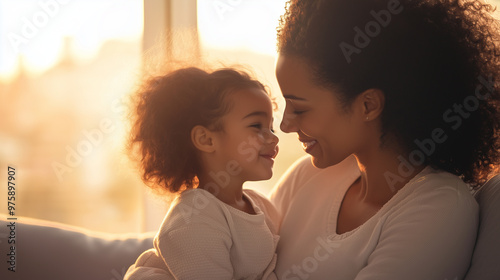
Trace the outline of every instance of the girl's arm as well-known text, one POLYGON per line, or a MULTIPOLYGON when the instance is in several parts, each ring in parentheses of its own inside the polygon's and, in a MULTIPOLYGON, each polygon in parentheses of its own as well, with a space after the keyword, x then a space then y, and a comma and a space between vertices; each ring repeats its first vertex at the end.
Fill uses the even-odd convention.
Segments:
POLYGON ((213 228, 209 226, 203 226, 203 233, 194 231, 193 228, 201 228, 191 223, 190 226, 180 228, 167 232, 162 232, 158 239, 155 239, 155 248, 144 252, 128 270, 125 276, 124 280, 144 279, 153 280, 196 279, 212 279, 216 280, 233 279, 233 272, 231 263, 229 257, 229 252, 231 244, 231 240, 227 233, 213 228), (200 233, 204 236, 200 239, 200 233))
POLYGON ((142 254, 133 266, 128 270, 126 279, 207 279, 228 280, 233 278, 233 270, 230 258, 230 251, 232 244, 231 236, 224 215, 216 203, 210 203, 204 195, 204 191, 192 191, 183 196, 183 200, 174 200, 168 213, 154 242, 154 248, 142 254))
POLYGON ((210 225, 208 220, 206 224, 193 223, 164 233, 160 236, 156 245, 158 252, 172 275, 177 279, 232 279, 233 275, 233 270, 229 254, 232 244, 231 237, 228 232, 217 228, 217 225, 210 225))
POLYGON ((155 249, 151 249, 142 253, 138 258, 134 264, 130 266, 124 277, 124 280, 138 280, 142 279, 155 280, 170 280, 175 278, 171 275, 168 271, 164 269, 164 263, 162 259, 158 257, 155 249))

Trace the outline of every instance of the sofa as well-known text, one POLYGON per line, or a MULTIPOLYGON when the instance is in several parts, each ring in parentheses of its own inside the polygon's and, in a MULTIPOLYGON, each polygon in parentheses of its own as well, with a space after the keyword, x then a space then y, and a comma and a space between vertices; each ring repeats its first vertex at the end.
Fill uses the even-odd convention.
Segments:
MULTIPOLYGON (((8 271, 9 249, 11 245, 8 241, 9 231, 9 221, 7 216, 1 216, 0 221, 0 251, 3 259, 0 263, 0 279, 30 279, 111 280, 117 280, 122 279, 126 270, 143 251, 152 247, 152 242, 155 233, 133 234, 102 234, 75 227, 44 221, 26 218, 19 218, 16 222, 16 272, 8 271)), ((474 194, 480 206, 480 225, 472 262, 465 280, 500 280, 500 275, 500 173, 490 180, 474 194)))
POLYGON ((137 257, 144 251, 153 247, 154 232, 139 234, 107 234, 94 232, 80 228, 57 223, 21 217, 17 219, 15 228, 16 254, 15 258, 16 272, 9 271, 10 264, 8 263, 11 244, 8 243, 9 229, 10 220, 4 215, 0 220, 0 250, 2 258, 0 265, 0 279, 24 280, 43 279, 60 280, 121 280, 129 266, 134 263, 137 257))

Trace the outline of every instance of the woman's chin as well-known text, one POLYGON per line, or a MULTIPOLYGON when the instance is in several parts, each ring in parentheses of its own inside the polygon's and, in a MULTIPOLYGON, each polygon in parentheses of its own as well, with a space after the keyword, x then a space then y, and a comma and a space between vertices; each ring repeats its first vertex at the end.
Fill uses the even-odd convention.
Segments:
POLYGON ((331 159, 331 158, 322 157, 312 156, 311 159, 312 164, 317 168, 322 169, 338 164, 340 161, 331 159))
POLYGON ((312 164, 317 168, 323 169, 329 166, 328 164, 318 157, 312 156, 311 159, 312 164))

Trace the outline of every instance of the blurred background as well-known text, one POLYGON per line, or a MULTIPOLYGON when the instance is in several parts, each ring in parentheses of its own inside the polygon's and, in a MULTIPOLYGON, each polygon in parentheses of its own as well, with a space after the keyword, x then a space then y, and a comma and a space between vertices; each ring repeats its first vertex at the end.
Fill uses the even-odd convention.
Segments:
MULTIPOLYGON (((17 0, 0 0, 0 168, 0 183, 0 214, 7 214, 7 166, 16 167, 16 215, 50 220, 104 232, 129 232, 156 231, 168 208, 168 202, 151 194, 140 180, 140 175, 131 163, 124 150, 127 128, 128 98, 145 73, 163 70, 185 59, 200 60, 209 65, 219 66, 239 64, 253 70, 254 75, 270 87, 272 94, 277 97, 280 111, 275 115, 275 128, 278 128, 284 104, 274 76, 274 66, 276 58, 276 28, 286 0, 17 0)), ((295 135, 285 135, 277 129, 280 140, 280 153, 275 164, 275 175, 268 181, 247 183, 245 187, 256 189, 267 195, 283 173, 296 159, 304 155, 295 135)))
POLYGON ((276 160, 273 179, 267 181, 246 183, 245 187, 254 188, 267 195, 279 178, 296 159, 304 155, 296 136, 284 134, 278 129, 284 104, 274 74, 276 56, 276 28, 285 6, 286 0, 27 0, 0 0, 0 171, 0 214, 7 214, 7 166, 16 167, 16 215, 44 219, 82 227, 93 230, 114 233, 156 231, 168 208, 168 202, 150 193, 124 151, 127 128, 128 98, 145 74, 174 67, 178 61, 190 60, 216 67, 238 64, 252 70, 255 76, 270 87, 271 92, 277 99, 280 111, 275 115, 275 127, 280 138, 280 153, 276 160))

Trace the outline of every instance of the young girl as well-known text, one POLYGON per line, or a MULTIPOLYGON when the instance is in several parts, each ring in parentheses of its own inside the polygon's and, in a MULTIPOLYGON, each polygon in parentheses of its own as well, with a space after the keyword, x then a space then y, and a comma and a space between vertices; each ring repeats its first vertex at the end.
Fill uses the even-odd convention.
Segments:
POLYGON ((139 93, 130 146, 139 148, 143 179, 156 190, 164 190, 179 194, 172 204, 154 241, 154 248, 143 253, 125 274, 126 279, 276 279, 273 272, 276 260, 275 250, 279 237, 277 233, 279 216, 271 203, 261 195, 253 191, 241 189, 244 182, 269 179, 272 175, 273 162, 278 150, 278 138, 274 135, 272 127, 273 104, 263 85, 246 74, 232 69, 222 69, 209 73, 196 68, 185 68, 151 80, 139 93))

